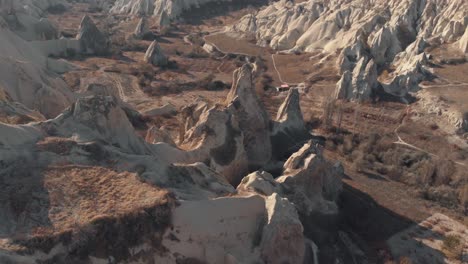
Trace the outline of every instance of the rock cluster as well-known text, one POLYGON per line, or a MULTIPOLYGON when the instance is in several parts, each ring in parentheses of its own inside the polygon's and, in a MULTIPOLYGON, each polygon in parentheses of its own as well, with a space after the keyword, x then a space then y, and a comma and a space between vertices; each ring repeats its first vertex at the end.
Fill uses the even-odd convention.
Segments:
MULTIPOLYGON (((114 177, 119 185, 136 185, 130 177, 137 177, 147 183, 143 188, 150 193, 163 189, 174 194, 172 199, 180 205, 168 208, 172 227, 150 232, 160 240, 153 242, 165 247, 172 254, 163 254, 152 244, 135 239, 127 246, 146 249, 131 251, 121 258, 143 256, 165 263, 178 263, 183 260, 194 259, 208 263, 230 262, 235 263, 257 262, 262 263, 301 263, 310 261, 311 238, 320 245, 323 233, 333 237, 334 231, 323 228, 315 219, 336 217, 337 209, 335 202, 341 189, 342 168, 325 160, 316 146, 310 141, 286 161, 280 177, 275 179, 270 173, 261 170, 248 174, 250 168, 266 167, 277 158, 274 147, 280 133, 292 144, 294 135, 306 132, 299 105, 299 93, 294 89, 287 95, 273 126, 254 91, 251 65, 245 65, 234 72, 233 85, 224 105, 203 103, 194 104, 183 109, 180 136, 177 144, 163 128, 152 127, 147 131, 146 141, 139 137, 132 125, 133 112, 119 100, 107 94, 105 87, 89 87, 99 95, 81 97, 55 119, 24 125, 7 125, 0 122, 0 157, 8 168, 17 168, 17 160, 23 160, 23 167, 37 166, 37 171, 52 170, 54 177, 62 177, 64 172, 75 175, 97 170, 109 180, 114 177), (135 176, 124 175, 116 172, 128 172, 135 176), (305 233, 314 234, 306 239, 305 233)), ((16 250, 16 243, 12 239, 8 245, 0 244, 0 258, 12 261, 27 259, 45 261, 62 256, 74 260, 73 247, 65 247, 52 243, 50 254, 25 255, 16 250)), ((34 216, 26 214, 22 223, 10 217, 12 210, 0 207, 1 214, 9 217, 8 231, 0 230, 6 237, 14 235, 13 226, 20 225, 48 229, 47 224, 33 221, 34 216)), ((126 221, 132 221, 131 215, 111 216, 110 219, 121 217, 110 229, 123 229, 126 221)), ((100 235, 101 230, 70 228, 92 238, 93 232, 100 235)), ((87 193, 65 193, 63 199, 87 198, 87 193)), ((154 204, 149 197, 139 196, 131 199, 143 204, 154 204)), ((97 178, 86 184, 88 189, 99 190, 97 178)), ((109 201, 100 193, 93 193, 95 201, 109 201)), ((76 210, 71 205, 64 205, 63 210, 76 210)), ((10 186, 22 185, 9 178, 10 186)), ((108 252, 102 257, 109 258, 113 253, 108 252)), ((38 254, 42 249, 30 249, 38 254)), ((282 154, 291 153, 296 150, 288 150, 282 154)))
POLYGON ((360 0, 354 1, 342 0, 325 2, 312 0, 295 4, 290 1, 283 0, 272 4, 255 14, 247 15, 227 30, 232 34, 257 38, 257 44, 288 52, 304 51, 309 52, 318 50, 332 54, 342 49, 338 67, 342 77, 335 94, 339 98, 362 101, 371 99, 373 94, 383 91, 394 96, 406 96, 408 92, 419 89, 417 85, 428 73, 420 59, 415 57, 425 52, 420 43, 436 45, 458 41, 456 47, 465 52, 466 47, 463 35, 467 28, 466 11, 466 3, 462 0, 430 0, 421 2, 416 0, 392 1, 379 0, 375 1, 360 0), (377 77, 383 70, 398 69, 385 77, 383 85, 377 77))

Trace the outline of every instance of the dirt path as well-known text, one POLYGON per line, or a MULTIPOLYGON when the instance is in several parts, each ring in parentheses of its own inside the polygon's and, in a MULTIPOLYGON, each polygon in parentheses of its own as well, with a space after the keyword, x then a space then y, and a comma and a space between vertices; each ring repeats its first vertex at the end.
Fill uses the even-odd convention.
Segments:
MULTIPOLYGON (((414 149, 418 151, 423 152, 429 155, 437 158, 441 158, 439 155, 435 154, 418 147, 407 142, 403 140, 399 134, 399 130, 405 123, 405 121, 408 117, 409 119, 409 112, 410 106, 407 106, 407 112, 405 116, 406 117, 403 117, 400 124, 395 128, 394 132, 398 140, 392 143, 396 144, 406 146, 410 148, 414 149)), ((453 160, 454 163, 464 167, 468 167, 465 163, 454 161, 453 160)))

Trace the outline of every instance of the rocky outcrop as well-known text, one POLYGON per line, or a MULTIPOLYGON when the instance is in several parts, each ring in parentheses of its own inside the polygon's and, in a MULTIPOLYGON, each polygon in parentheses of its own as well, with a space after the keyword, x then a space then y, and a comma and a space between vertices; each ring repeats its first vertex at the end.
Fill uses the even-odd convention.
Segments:
POLYGON ((193 159, 202 160, 209 160, 210 167, 222 174, 231 183, 236 186, 240 181, 247 171, 248 159, 245 149, 244 135, 235 116, 228 110, 214 106, 201 112, 196 122, 193 126, 188 125, 194 121, 186 120, 187 130, 184 132, 183 141, 180 142, 184 149, 189 149, 193 159))
POLYGON ((280 160, 285 157, 287 157, 292 153, 298 150, 302 145, 302 143, 309 139, 310 135, 305 124, 300 106, 300 97, 298 89, 293 88, 289 90, 284 102, 280 107, 277 114, 276 120, 273 124, 273 128, 271 134, 271 139, 273 152, 276 158, 280 160))
POLYGON ((263 107, 256 94, 254 89, 252 73, 252 66, 245 64, 234 72, 233 77, 233 84, 225 102, 238 120, 240 129, 244 135, 244 144, 247 155, 249 166, 254 167, 260 167, 264 165, 270 160, 272 151, 269 135, 269 118, 267 112, 263 107))
POLYGON ((290 195, 288 197, 296 206, 301 214, 309 215, 313 212, 319 212, 325 214, 334 214, 338 213, 338 208, 335 202, 341 190, 341 178, 343 174, 343 168, 339 165, 334 165, 326 161, 321 154, 319 147, 314 147, 312 141, 310 141, 288 159, 284 165, 284 171, 283 175, 276 179, 287 191, 290 195))
POLYGON ((334 96, 337 99, 349 99, 357 101, 366 101, 370 100, 373 93, 378 84, 377 81, 378 74, 376 65, 373 60, 367 61, 366 57, 362 57, 358 62, 354 68, 353 72, 347 71, 344 72, 341 79, 337 84, 334 96))
POLYGON ((98 29, 90 17, 86 15, 83 18, 80 25, 78 34, 76 38, 80 41, 81 48, 81 52, 86 53, 84 54, 105 55, 110 52, 110 42, 108 38, 98 29))
POLYGON ((161 128, 155 127, 157 126, 152 126, 147 132, 145 139, 146 142, 150 143, 155 144, 159 142, 163 142, 175 147, 176 145, 174 141, 168 131, 162 127, 161 128))
POLYGON ((65 112, 56 119, 49 121, 49 125, 54 127, 58 134, 64 137, 70 137, 73 135, 78 138, 80 142, 94 141, 98 140, 116 146, 121 149, 130 153, 143 154, 151 153, 149 149, 141 138, 136 135, 133 127, 124 111, 114 97, 98 95, 80 98, 65 112))
POLYGON ((11 124, 22 124, 26 123, 33 122, 45 121, 46 119, 43 115, 36 111, 29 109, 25 106, 17 102, 13 102, 8 94, 4 90, 0 88, 0 122, 11 124))
POLYGON ((0 89, 4 90, 10 97, 13 102, 18 102, 30 109, 36 109, 47 118, 53 118, 70 105, 74 97, 64 81, 59 78, 52 72, 54 61, 44 56, 39 50, 35 49, 32 45, 21 38, 8 29, 8 25, 0 26, 0 62, 0 89))
POLYGON ((257 171, 250 174, 243 178, 237 189, 241 193, 257 193, 262 195, 269 196, 275 193, 281 193, 281 188, 279 184, 278 184, 270 173, 263 171, 257 171))
POLYGON ((167 66, 168 62, 168 59, 164 54, 159 44, 155 39, 150 45, 147 50, 144 57, 144 61, 153 65, 156 66, 162 67, 167 66))
POLYGON ((295 207, 287 199, 282 197, 276 193, 274 193, 266 199, 266 206, 268 214, 266 224, 263 228, 262 233, 262 239, 260 243, 261 256, 265 263, 304 263, 305 251, 305 239, 303 233, 303 228, 295 207), (277 250, 281 247, 281 251, 277 250))
POLYGON ((138 23, 134 31, 133 36, 137 39, 143 39, 145 35, 149 32, 149 27, 148 29, 147 23, 145 19, 146 18, 141 18, 138 23))
POLYGON ((461 51, 466 54, 468 53, 468 29, 465 29, 465 33, 464 34, 460 39, 458 43, 458 46, 461 51))

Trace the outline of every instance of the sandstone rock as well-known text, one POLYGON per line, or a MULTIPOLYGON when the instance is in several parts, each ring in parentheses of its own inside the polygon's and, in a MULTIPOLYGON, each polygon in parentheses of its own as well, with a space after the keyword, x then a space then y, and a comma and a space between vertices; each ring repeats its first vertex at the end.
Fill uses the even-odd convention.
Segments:
POLYGON ((266 164, 271 159, 271 144, 269 134, 269 119, 266 110, 264 109, 255 92, 252 76, 252 68, 249 64, 245 64, 234 72, 233 79, 233 83, 230 91, 227 97, 226 101, 239 123, 239 127, 244 135, 244 144, 247 155, 249 166, 254 167, 260 167, 266 164))
POLYGON ((459 48, 463 53, 467 54, 468 52, 468 29, 465 29, 465 33, 464 34, 461 38, 458 43, 459 47, 459 48))
POLYGON ((395 32, 392 28, 384 27, 377 32, 371 44, 371 53, 377 65, 382 65, 385 63, 391 62, 396 55, 400 52, 402 48, 400 42, 397 37, 395 32))
POLYGON ((284 165, 284 170, 283 175, 276 179, 285 189, 288 199, 295 204, 298 210, 301 214, 308 215, 314 212, 319 212, 323 214, 335 214, 339 211, 335 202, 337 195, 341 189, 341 180, 343 169, 338 165, 335 166, 324 159, 319 149, 313 146, 313 142, 309 141, 299 151, 295 153, 288 159, 284 165))
POLYGON ((305 242, 303 232, 303 228, 295 207, 285 198, 281 198, 278 194, 274 193, 266 199, 266 206, 268 214, 267 224, 263 227, 262 238, 260 245, 262 259, 267 263, 277 264, 284 263, 303 263, 305 254, 305 242))
POLYGON ((149 31, 149 30, 147 26, 145 18, 141 18, 138 23, 137 26, 134 31, 133 36, 137 39, 143 39, 143 38, 149 31))
POLYGON ((281 159, 286 155, 288 156, 301 147, 303 142, 310 138, 310 136, 305 125, 300 106, 300 97, 298 89, 289 89, 287 97, 279 109, 277 114, 276 121, 273 126, 273 129, 271 133, 271 139, 273 152, 277 159, 281 159))
POLYGON ((175 147, 176 145, 174 141, 168 132, 168 131, 163 128, 157 128, 156 126, 152 126, 147 132, 146 136, 145 141, 150 143, 155 144, 159 142, 164 142, 170 145, 175 147))
POLYGON ((431 71, 426 68, 427 62, 427 55, 424 53, 419 54, 419 55, 411 57, 411 60, 403 64, 400 64, 394 72, 389 76, 385 79, 381 79, 380 82, 382 86, 387 93, 402 97, 406 95, 409 92, 416 92, 419 88, 419 83, 427 77, 431 75, 431 71))
POLYGON ((202 198, 214 198, 222 196, 234 194, 235 190, 222 175, 200 162, 190 164, 175 164, 170 166, 168 170, 168 181, 164 183, 169 188, 177 190, 177 193, 183 193, 184 195, 183 199, 192 199, 196 200, 202 198))
POLYGON ((230 111, 215 106, 202 112, 194 125, 186 131, 183 137, 184 140, 180 142, 184 149, 188 149, 190 154, 193 159, 202 160, 209 160, 210 167, 221 174, 232 184, 236 186, 241 180, 247 171, 248 162, 248 156, 246 155, 244 137, 236 118, 232 115, 230 111))
POLYGON ((30 109, 20 103, 16 102, 12 102, 10 97, 6 93, 3 89, 0 88, 0 122, 11 124, 22 124, 26 123, 33 122, 45 121, 46 119, 43 115, 36 111, 30 109))
POLYGON ((352 80, 353 76, 352 72, 348 71, 345 71, 342 75, 341 79, 338 82, 335 89, 334 96, 333 94, 334 99, 347 99, 352 98, 352 80))
POLYGON ((56 128, 58 134, 64 137, 69 137, 73 135, 81 142, 94 141, 99 140, 118 147, 130 153, 143 154, 147 154, 150 152, 149 148, 145 145, 143 140, 136 135, 133 127, 128 119, 126 114, 113 97, 105 96, 91 96, 78 99, 66 112, 57 118, 47 122, 56 128))
POLYGON ((164 54, 159 44, 155 39, 148 48, 144 57, 144 62, 152 64, 156 66, 163 67, 168 65, 168 59, 164 54))
POLYGON ((0 61, 0 88, 10 95, 12 101, 20 103, 30 109, 36 109, 47 118, 52 118, 61 113, 74 100, 74 96, 63 80, 59 78, 51 71, 51 67, 54 62, 46 57, 29 43, 22 39, 5 27, 0 29, 0 54, 5 54, 0 61))
POLYGON ((171 104, 166 104, 160 107, 157 107, 143 111, 142 114, 145 116, 151 117, 162 116, 171 116, 176 114, 177 112, 177 110, 175 106, 171 104))
POLYGON ((341 79, 337 84, 336 89, 334 95, 336 99, 348 99, 358 101, 366 101, 370 100, 374 90, 378 84, 377 79, 377 68, 373 60, 367 61, 366 57, 362 57, 359 61, 354 68, 352 73, 348 71, 344 72, 341 79))
POLYGON ((80 25, 79 30, 77 37, 81 44, 81 51, 86 54, 103 55, 110 53, 110 42, 106 36, 98 29, 92 20, 89 16, 85 15, 82 20, 80 25))
POLYGON ((280 186, 274 179, 272 175, 267 172, 263 171, 257 171, 250 174, 243 178, 241 182, 237 188, 238 191, 242 193, 257 193, 262 195, 269 196, 275 193, 281 193, 280 186))

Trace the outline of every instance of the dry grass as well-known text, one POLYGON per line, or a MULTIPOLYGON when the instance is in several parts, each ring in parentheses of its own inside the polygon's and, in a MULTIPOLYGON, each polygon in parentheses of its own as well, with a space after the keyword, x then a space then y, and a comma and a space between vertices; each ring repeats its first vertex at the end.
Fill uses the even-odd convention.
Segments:
POLYGON ((121 173, 104 168, 98 167, 65 166, 47 168, 44 172, 44 187, 48 192, 49 212, 48 216, 51 222, 52 229, 57 232, 82 226, 98 218, 107 217, 117 217, 146 208, 152 208, 158 206, 167 204, 170 200, 168 195, 168 191, 159 189, 140 181, 139 177, 133 173, 123 172, 121 173))

